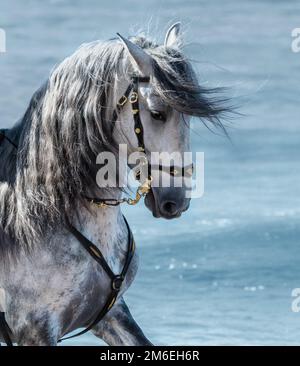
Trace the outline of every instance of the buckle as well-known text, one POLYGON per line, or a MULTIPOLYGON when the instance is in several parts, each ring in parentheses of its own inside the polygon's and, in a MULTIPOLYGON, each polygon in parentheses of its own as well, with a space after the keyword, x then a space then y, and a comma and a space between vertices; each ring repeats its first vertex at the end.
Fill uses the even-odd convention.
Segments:
POLYGON ((117 104, 120 106, 124 106, 126 103, 128 99, 124 94, 120 99, 117 104))
POLYGON ((122 284, 124 280, 123 276, 119 275, 116 275, 112 281, 112 289, 116 291, 119 291, 121 288, 122 284))

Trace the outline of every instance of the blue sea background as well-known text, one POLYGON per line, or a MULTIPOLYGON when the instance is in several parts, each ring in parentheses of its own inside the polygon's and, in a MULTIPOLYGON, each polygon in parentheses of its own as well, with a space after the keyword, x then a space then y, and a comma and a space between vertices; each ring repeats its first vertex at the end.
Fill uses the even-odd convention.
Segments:
MULTIPOLYGON (((22 115, 34 91, 47 77, 52 68, 84 42, 114 37, 117 31, 126 36, 143 29, 161 42, 168 25, 181 19, 185 32, 186 52, 193 59, 202 83, 209 86, 229 86, 229 94, 240 107, 241 115, 230 121, 228 130, 231 140, 212 134, 196 120, 193 126, 193 151, 203 151, 205 155, 205 192, 203 198, 192 201, 191 208, 180 219, 173 221, 156 220, 142 204, 135 208, 126 208, 125 212, 134 231, 140 254, 140 268, 136 280, 125 296, 135 318, 152 342, 163 345, 298 345, 300 340, 300 313, 291 312, 292 289, 300 286, 299 220, 300 216, 300 141, 299 110, 300 53, 293 53, 291 47, 291 30, 300 26, 300 1, 190 0, 143 1, 49 0, 10 1, 3 0, 0 7, 0 27, 7 32, 7 52, 0 55, 0 128, 9 127, 22 115)), ((90 334, 64 343, 67 345, 98 345, 103 343, 90 334)))

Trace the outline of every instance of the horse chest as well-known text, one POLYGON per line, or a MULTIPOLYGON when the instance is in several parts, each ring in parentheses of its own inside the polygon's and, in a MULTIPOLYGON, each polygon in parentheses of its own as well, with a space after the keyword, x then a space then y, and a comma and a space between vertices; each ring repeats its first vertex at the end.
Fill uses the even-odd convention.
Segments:
MULTIPOLYGON (((45 312, 55 319, 59 319, 60 327, 64 333, 87 325, 97 314, 103 306, 111 290, 111 283, 107 274, 101 266, 96 262, 71 233, 57 234, 51 238, 47 248, 37 250, 30 258, 25 259, 18 264, 11 273, 5 290, 9 296, 7 310, 15 319, 16 324, 22 323, 22 317, 29 313, 35 318, 45 317, 45 312)), ((98 226, 95 218, 87 220, 81 228, 83 234, 100 249, 112 271, 117 275, 121 272, 127 252, 127 233, 124 226, 117 220, 102 220, 98 219, 98 226)), ((137 254, 132 259, 119 295, 125 292, 132 282, 137 271, 138 261, 137 254)))
MULTIPOLYGON (((116 275, 121 274, 128 252, 128 231, 123 219, 119 216, 109 215, 110 211, 97 212, 98 215, 84 217, 84 224, 81 229, 81 233, 94 245, 96 246, 103 256, 111 271, 116 275)), ((85 295, 90 294, 90 301, 94 302, 94 297, 100 299, 99 293, 107 295, 111 288, 111 282, 109 277, 103 266, 96 261, 82 246, 80 242, 75 237, 71 235, 69 244, 75 254, 72 262, 74 276, 77 277, 74 281, 74 285, 81 283, 80 289, 85 295)), ((121 290, 125 291, 132 282, 137 270, 137 256, 135 255, 131 263, 121 290)))
MULTIPOLYGON (((84 253, 86 259, 81 261, 81 265, 77 270, 78 274, 74 276, 74 285, 77 285, 78 291, 69 296, 70 303, 68 307, 75 309, 77 322, 74 325, 74 319, 66 319, 65 323, 73 324, 74 328, 86 324, 87 319, 94 318, 106 302, 112 290, 111 284, 111 280, 103 267, 86 253, 84 253)), ((116 237, 111 237, 102 232, 102 235, 97 231, 89 234, 93 237, 93 243, 98 246, 101 242, 101 251, 108 265, 115 275, 120 274, 122 270, 127 254, 123 243, 124 241, 126 249, 126 238, 116 237), (109 243, 105 241, 104 236, 109 237, 109 243)), ((120 297, 127 290, 134 278, 136 273, 138 264, 137 255, 134 255, 129 267, 119 295, 120 297)), ((77 245, 74 241, 72 245, 77 245)))

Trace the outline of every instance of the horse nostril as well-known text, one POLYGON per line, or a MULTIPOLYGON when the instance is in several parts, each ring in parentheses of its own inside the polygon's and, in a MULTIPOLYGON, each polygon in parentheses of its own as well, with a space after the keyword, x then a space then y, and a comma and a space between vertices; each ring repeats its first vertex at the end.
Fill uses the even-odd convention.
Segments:
POLYGON ((173 215, 177 213, 177 206, 175 202, 169 201, 167 201, 162 204, 162 213, 169 215, 173 215))

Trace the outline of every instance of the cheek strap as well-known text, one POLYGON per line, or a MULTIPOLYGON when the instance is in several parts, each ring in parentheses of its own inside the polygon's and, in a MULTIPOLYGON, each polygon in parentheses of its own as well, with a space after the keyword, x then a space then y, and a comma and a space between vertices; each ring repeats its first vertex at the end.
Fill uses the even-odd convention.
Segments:
POLYGON ((138 90, 139 82, 149 82, 151 77, 146 77, 133 75, 131 78, 131 82, 124 93, 119 100, 115 109, 113 113, 112 119, 113 125, 117 120, 119 114, 124 105, 129 101, 131 105, 132 109, 132 113, 134 121, 134 131, 136 135, 138 142, 138 151, 144 152, 145 150, 144 137, 144 133, 143 126, 141 121, 139 105, 139 95, 138 90))

